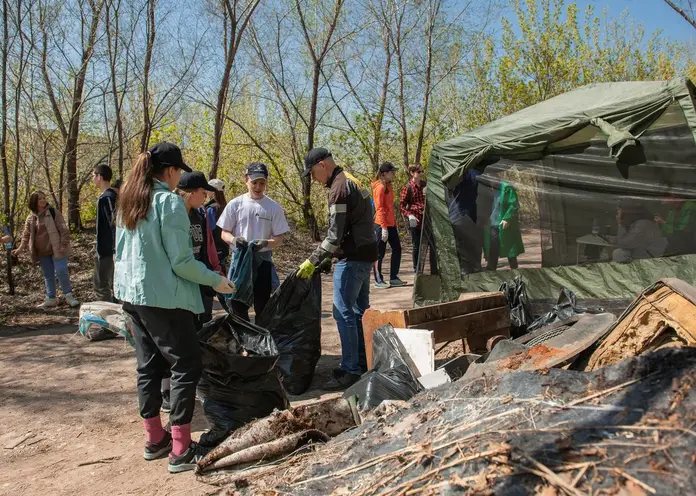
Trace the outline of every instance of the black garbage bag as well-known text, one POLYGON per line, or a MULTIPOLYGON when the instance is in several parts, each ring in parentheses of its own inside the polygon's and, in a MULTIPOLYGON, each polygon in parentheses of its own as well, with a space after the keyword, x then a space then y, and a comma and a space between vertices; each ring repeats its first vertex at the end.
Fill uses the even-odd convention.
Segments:
POLYGON ((250 308, 254 302, 254 296, 253 283, 255 270, 254 259, 254 253, 251 246, 245 246, 247 247, 234 249, 230 265, 229 279, 234 283, 236 290, 232 293, 224 297, 229 305, 230 300, 235 300, 241 302, 250 308))
POLYGON ((198 385, 197 393, 202 402, 204 414, 210 425, 210 430, 201 436, 200 443, 207 447, 215 446, 227 438, 230 432, 257 418, 265 417, 275 409, 286 409, 289 403, 281 382, 276 364, 278 360, 278 350, 270 334, 266 331, 233 315, 219 317, 204 325, 198 334, 202 357, 203 373, 198 385))
POLYGON ((561 288, 557 302, 549 312, 537 318, 529 325, 527 330, 530 332, 552 323, 566 320, 576 315, 587 313, 603 313, 604 309, 600 307, 592 308, 585 308, 577 306, 576 299, 576 295, 571 291, 564 287, 561 288))
POLYGON ((270 332, 278 348, 279 356, 278 366, 283 377, 283 386, 289 394, 298 395, 304 393, 311 384, 316 365, 321 355, 321 280, 319 271, 315 271, 313 277, 308 280, 297 278, 297 270, 287 277, 271 297, 263 311, 256 319, 256 323, 270 332))
POLYGON ((526 290, 525 282, 517 275, 514 279, 503 282, 499 288, 499 291, 503 292, 510 310, 511 330, 511 337, 516 338, 522 336, 528 331, 528 326, 534 321, 529 299, 526 290))
POLYGON ((424 389, 413 372, 415 368, 411 359, 395 332, 392 326, 388 324, 377 329, 373 336, 373 361, 372 369, 361 377, 359 381, 354 384, 345 391, 343 397, 357 396, 357 402, 361 409, 370 409, 375 407, 385 400, 408 400, 416 394, 424 389))

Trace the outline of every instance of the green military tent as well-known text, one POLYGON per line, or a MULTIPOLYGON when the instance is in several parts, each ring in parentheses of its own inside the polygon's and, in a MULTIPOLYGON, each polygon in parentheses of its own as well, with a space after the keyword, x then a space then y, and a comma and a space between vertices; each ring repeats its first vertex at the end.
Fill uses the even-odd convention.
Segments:
POLYGON ((497 290, 501 283, 519 274, 526 282, 531 300, 554 299, 562 286, 574 291, 580 299, 626 300, 662 277, 677 277, 696 284, 696 113, 694 106, 695 87, 687 78, 668 81, 600 83, 583 86, 487 124, 466 134, 435 145, 430 155, 424 232, 414 294, 417 304, 455 299, 463 292, 497 290), (519 227, 524 243, 524 252, 505 263, 508 252, 504 245, 497 256, 491 254, 491 246, 498 246, 503 227, 501 214, 500 191, 514 190, 517 203, 513 225, 519 227), (427 249, 435 249, 438 269, 426 270, 427 249), (498 270, 492 270, 491 258, 503 260, 498 270))

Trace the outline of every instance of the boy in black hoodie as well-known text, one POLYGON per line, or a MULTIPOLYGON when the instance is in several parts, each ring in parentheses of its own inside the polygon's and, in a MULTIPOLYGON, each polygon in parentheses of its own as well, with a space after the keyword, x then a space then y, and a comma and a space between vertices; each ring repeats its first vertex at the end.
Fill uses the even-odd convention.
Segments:
POLYGON ((101 163, 93 169, 93 182, 102 194, 98 198, 96 229, 97 240, 95 269, 93 277, 93 283, 98 301, 113 302, 113 287, 114 265, 113 259, 115 242, 115 215, 117 194, 111 187, 112 171, 110 167, 101 163))

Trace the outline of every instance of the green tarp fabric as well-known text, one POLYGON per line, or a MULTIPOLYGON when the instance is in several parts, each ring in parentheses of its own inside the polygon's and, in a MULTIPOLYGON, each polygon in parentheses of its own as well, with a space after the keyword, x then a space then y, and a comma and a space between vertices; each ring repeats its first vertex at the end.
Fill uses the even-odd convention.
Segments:
MULTIPOLYGON (((523 160, 529 160, 542 157, 552 144, 568 137, 594 122, 607 132, 608 143, 617 147, 611 153, 619 153, 625 144, 640 137, 671 103, 678 102, 692 131, 696 133, 696 116, 690 96, 693 86, 688 79, 676 79, 671 81, 605 83, 588 85, 550 99, 485 125, 456 138, 434 145, 430 156, 426 211, 432 223, 441 279, 439 301, 448 301, 458 298, 461 285, 459 265, 446 199, 446 186, 456 185, 465 171, 485 160, 496 157, 523 160)), ((587 268, 565 268, 566 272, 573 270, 583 271, 587 268)), ((613 287, 610 291, 618 290, 622 287, 613 287)), ((416 289, 416 299, 421 298, 416 289)))

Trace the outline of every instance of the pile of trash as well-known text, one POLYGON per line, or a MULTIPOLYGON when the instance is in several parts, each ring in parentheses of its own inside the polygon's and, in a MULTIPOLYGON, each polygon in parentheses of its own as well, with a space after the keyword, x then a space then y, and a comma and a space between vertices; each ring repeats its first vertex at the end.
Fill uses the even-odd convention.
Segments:
POLYGON ((341 494, 366 495, 427 494, 469 490, 471 494, 578 494, 696 494, 696 430, 696 348, 662 350, 589 373, 556 369, 510 373, 496 372, 484 380, 460 381, 421 393, 408 402, 385 402, 364 417, 362 424, 309 451, 267 465, 256 463, 252 468, 200 476, 203 481, 225 488, 219 494, 256 494, 271 489, 290 494, 341 494))
POLYGON ((342 398, 343 414, 323 407, 322 429, 289 410, 251 423, 231 435, 222 445, 233 445, 232 451, 213 452, 198 470, 201 480, 222 487, 221 494, 241 493, 254 494, 267 490, 298 494, 400 495, 468 490, 472 494, 597 494, 696 494, 696 393, 696 289, 678 280, 664 279, 642 292, 619 318, 598 308, 579 308, 572 293, 564 289, 552 310, 534 321, 522 281, 515 280, 502 289, 510 305, 511 338, 490 339, 487 353, 461 355, 423 376, 390 324, 377 329, 372 336, 372 368, 342 398), (274 437, 249 437, 261 425, 273 426, 274 437), (341 428, 326 433, 326 424, 335 421, 341 428), (344 420, 352 407, 354 426, 344 420))

